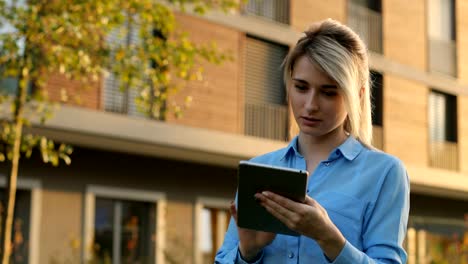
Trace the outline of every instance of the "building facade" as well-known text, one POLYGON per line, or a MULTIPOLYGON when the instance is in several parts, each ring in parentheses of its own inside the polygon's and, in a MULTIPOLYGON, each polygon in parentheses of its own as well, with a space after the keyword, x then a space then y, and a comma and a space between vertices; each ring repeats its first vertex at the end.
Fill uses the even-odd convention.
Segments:
MULTIPOLYGON (((41 163, 38 159, 24 160, 20 169, 18 198, 14 234, 23 238, 15 242, 14 263, 60 263, 70 260, 78 263, 93 259, 107 260, 111 263, 212 263, 214 253, 222 241, 229 217, 227 209, 236 191, 236 169, 238 162, 285 146, 297 130, 288 107, 279 66, 289 48, 294 45, 303 30, 314 21, 333 18, 349 25, 356 30, 368 45, 372 72, 374 109, 373 118, 375 146, 400 158, 407 166, 411 183, 411 207, 408 233, 405 246, 409 255, 408 263, 468 263, 468 120, 461 117, 468 114, 468 0, 368 0, 283 0, 261 1, 249 0, 237 14, 226 14, 213 11, 202 17, 184 13, 177 13, 177 22, 196 41, 215 40, 220 48, 230 51, 234 59, 219 66, 205 65, 206 73, 204 82, 191 83, 172 100, 181 100, 186 95, 192 95, 193 103, 181 120, 170 117, 164 122, 147 119, 134 110, 130 94, 120 95, 110 81, 104 79, 97 88, 82 95, 84 104, 79 106, 64 105, 46 125, 33 127, 34 132, 73 144, 75 149, 71 166, 52 167, 41 163)), ((73 90, 76 86, 54 75, 47 84, 52 97, 59 98, 61 86, 73 90)), ((6 175, 6 169, 2 167, 1 174, 6 175)))

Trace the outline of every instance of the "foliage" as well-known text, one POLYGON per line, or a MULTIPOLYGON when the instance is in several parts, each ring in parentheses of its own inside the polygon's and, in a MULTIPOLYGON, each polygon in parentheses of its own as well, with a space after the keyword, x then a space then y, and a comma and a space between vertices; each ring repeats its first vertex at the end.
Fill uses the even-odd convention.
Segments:
MULTIPOLYGON (((45 137, 31 134, 23 129, 24 124, 28 129, 33 122, 43 123, 50 118, 56 107, 50 100, 47 78, 51 76, 60 75, 79 83, 85 89, 90 89, 104 77, 111 75, 117 79, 122 92, 127 93, 129 89, 135 89, 138 95, 136 101, 139 109, 155 119, 165 120, 171 107, 176 116, 181 116, 185 105, 168 105, 168 97, 181 89, 180 81, 202 80, 203 68, 198 65, 202 60, 217 64, 229 58, 225 53, 219 51, 215 44, 199 45, 189 40, 188 35, 176 30, 174 10, 184 11, 189 8, 197 14, 202 14, 211 8, 220 8, 226 10, 237 7, 238 0, 99 0, 92 1, 71 0, 0 0, 0 92, 0 161, 11 161, 11 172, 8 181, 7 215, 2 234, 10 235, 19 160, 20 156, 30 157, 35 147, 39 149, 44 162, 57 166, 61 160, 70 165, 72 148, 65 144, 58 144, 45 137), (111 34, 116 34, 118 42, 108 41, 111 34)), ((70 97, 66 88, 61 86, 60 97, 65 101, 70 97)), ((190 96, 185 102, 190 103, 190 96)))

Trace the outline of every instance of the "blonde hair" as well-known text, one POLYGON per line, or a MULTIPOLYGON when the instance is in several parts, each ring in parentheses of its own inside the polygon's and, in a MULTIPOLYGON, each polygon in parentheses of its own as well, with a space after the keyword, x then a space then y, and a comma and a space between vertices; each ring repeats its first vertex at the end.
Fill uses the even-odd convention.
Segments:
POLYGON ((307 56, 311 61, 322 69, 329 77, 335 81, 342 90, 346 109, 348 113, 344 126, 345 131, 353 136, 368 147, 371 147, 372 133, 370 90, 370 73, 368 63, 368 55, 366 46, 356 33, 346 26, 332 19, 328 19, 312 25, 305 33, 305 36, 299 39, 296 45, 289 53, 283 62, 284 72, 284 79, 286 86, 290 83, 296 60, 303 56, 307 56))

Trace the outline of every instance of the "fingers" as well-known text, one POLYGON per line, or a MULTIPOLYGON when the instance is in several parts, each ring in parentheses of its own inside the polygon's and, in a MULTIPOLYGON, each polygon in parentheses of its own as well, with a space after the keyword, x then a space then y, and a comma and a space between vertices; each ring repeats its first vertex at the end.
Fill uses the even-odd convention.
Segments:
POLYGON ((297 213, 302 211, 299 204, 289 199, 273 193, 269 192, 263 192, 260 194, 256 194, 256 196, 260 201, 262 205, 268 211, 274 216, 280 220, 280 221, 285 222, 289 219, 291 219, 295 217, 297 213))
POLYGON ((234 202, 231 202, 230 208, 230 212, 236 223, 237 223, 237 211, 236 206, 234 202))
POLYGON ((274 202, 276 204, 290 211, 292 211, 296 212, 301 210, 302 208, 302 204, 291 200, 287 198, 268 191, 265 191, 260 194, 256 194, 256 197, 262 201, 263 202, 265 202, 269 200, 274 202))

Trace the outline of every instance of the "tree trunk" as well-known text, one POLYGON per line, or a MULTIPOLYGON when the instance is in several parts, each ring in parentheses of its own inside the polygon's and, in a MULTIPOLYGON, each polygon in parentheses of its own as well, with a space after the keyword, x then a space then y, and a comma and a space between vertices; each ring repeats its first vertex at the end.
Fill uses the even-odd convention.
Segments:
POLYGON ((15 104, 14 120, 15 124, 15 129, 13 133, 15 133, 15 139, 13 147, 13 153, 11 169, 9 177, 7 177, 7 183, 5 195, 6 199, 6 213, 2 214, 1 244, 2 264, 9 264, 9 261, 11 253, 11 237, 15 203, 17 184, 17 180, 20 155, 20 149, 22 136, 23 120, 23 110, 26 99, 26 94, 29 72, 28 67, 24 67, 21 72, 19 80, 18 92, 16 97, 15 104))

